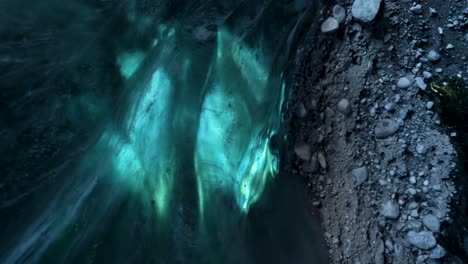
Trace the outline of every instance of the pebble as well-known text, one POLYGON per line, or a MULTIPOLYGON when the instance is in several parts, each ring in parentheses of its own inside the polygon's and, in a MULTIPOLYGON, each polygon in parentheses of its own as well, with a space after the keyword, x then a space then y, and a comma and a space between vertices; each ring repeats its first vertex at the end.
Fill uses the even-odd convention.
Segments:
POLYGON ((373 21, 377 14, 379 10, 381 2, 381 0, 355 0, 352 6, 352 8, 351 12, 353 17, 358 20, 364 22, 369 22, 373 21))
POLYGON ((438 32, 441 36, 444 32, 443 29, 440 27, 438 27, 438 32))
POLYGON ((426 104, 426 108, 429 110, 433 108, 434 104, 434 102, 432 101, 428 101, 426 104))
POLYGON ((399 207, 397 203, 395 201, 391 200, 390 200, 383 204, 381 214, 387 219, 396 219, 399 217, 400 213, 399 207))
POLYGON ((366 166, 364 166, 352 170, 352 174, 355 178, 356 179, 356 183, 358 186, 365 182, 368 176, 368 171, 366 166))
POLYGON ((391 119, 384 119, 376 124, 374 131, 375 135, 377 138, 382 139, 387 138, 393 135, 398 131, 399 127, 398 123, 395 120, 391 119))
POLYGON ((411 176, 409 179, 410 183, 415 184, 416 182, 416 177, 415 176, 411 176))
POLYGON ((385 104, 384 108, 389 112, 393 112, 395 109, 395 107, 393 103, 389 103, 385 104))
POLYGON ((426 83, 425 83, 423 78, 421 77, 416 77, 415 80, 416 84, 420 89, 424 91, 425 89, 426 91, 427 85, 426 83))
POLYGON ((338 21, 335 18, 331 17, 330 17, 323 22, 321 26, 321 31, 324 33, 330 33, 335 31, 338 29, 339 25, 338 21))
POLYGON ((454 49, 454 45, 452 44, 448 44, 446 47, 447 51, 448 50, 454 49))
POLYGON ((301 103, 298 108, 297 113, 300 118, 304 118, 307 114, 307 111, 303 103, 301 103))
POLYGON ((416 152, 419 154, 425 154, 426 152, 426 147, 422 144, 417 144, 416 148, 416 152))
POLYGON ((422 6, 419 4, 416 5, 411 7, 410 10, 412 12, 416 14, 421 14, 422 12, 422 6))
POLYGON ((436 244, 436 240, 433 235, 432 232, 426 231, 417 232, 413 231, 409 231, 407 234, 407 240, 413 245, 418 248, 427 250, 435 247, 437 243, 436 244))
POLYGON ((437 68, 434 70, 438 73, 442 73, 443 69, 441 68, 437 68))
POLYGON ((294 151, 297 156, 302 160, 309 160, 311 152, 311 149, 309 145, 305 143, 299 143, 294 147, 294 151))
POLYGON ((326 169, 327 165, 326 159, 324 153, 322 152, 318 152, 317 156, 318 162, 321 168, 326 169))
POLYGON ((429 215, 424 216, 423 220, 423 224, 430 230, 433 232, 439 232, 440 228, 440 223, 438 219, 438 218, 431 214, 427 214, 429 215))
POLYGON ((423 77, 426 79, 428 79, 432 77, 432 74, 431 73, 427 71, 423 71, 423 77))
POLYGON ((339 112, 346 116, 348 116, 351 112, 350 102, 346 99, 341 99, 337 105, 337 108, 339 112))
POLYGON ((430 16, 434 16, 438 13, 437 12, 434 8, 430 7, 429 8, 429 14, 430 16))
POLYGON ((397 87, 400 88, 407 88, 411 85, 411 81, 406 77, 402 77, 398 80, 397 84, 397 87))
POLYGON ((446 251, 442 246, 438 245, 430 252, 429 258, 434 259, 439 259, 443 258, 446 254, 446 251))
POLYGON ((342 7, 339 5, 335 5, 332 10, 333 16, 337 21, 340 24, 344 22, 346 17, 346 10, 342 7))
POLYGON ((440 58, 441 57, 440 54, 433 50, 432 50, 428 53, 427 58, 428 60, 432 62, 437 62, 440 58))

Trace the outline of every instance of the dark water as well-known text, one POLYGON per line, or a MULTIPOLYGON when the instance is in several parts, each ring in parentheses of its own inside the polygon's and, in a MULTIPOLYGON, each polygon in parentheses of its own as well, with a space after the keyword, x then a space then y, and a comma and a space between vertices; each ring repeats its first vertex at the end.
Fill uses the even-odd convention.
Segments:
POLYGON ((0 263, 326 263, 318 220, 308 208, 305 188, 291 176, 281 172, 287 160, 280 146, 283 138, 282 113, 288 90, 287 73, 305 13, 311 16, 318 10, 316 4, 308 1, 66 1, 14 1, 0 2, 0 101, 1 149, 0 216, 0 263))

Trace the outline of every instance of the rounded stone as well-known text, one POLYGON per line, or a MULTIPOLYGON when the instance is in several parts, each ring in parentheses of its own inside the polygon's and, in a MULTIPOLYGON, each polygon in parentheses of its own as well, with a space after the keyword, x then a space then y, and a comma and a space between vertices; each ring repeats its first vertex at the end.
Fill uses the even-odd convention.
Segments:
POLYGON ((345 99, 341 99, 337 105, 337 108, 339 112, 346 116, 347 116, 351 113, 351 109, 349 100, 345 99))
POLYGON ((360 185, 365 182, 368 176, 368 171, 366 166, 364 166, 352 170, 352 174, 355 178, 356 180, 356 184, 359 185, 360 185))
POLYGON ((424 216, 423 220, 423 224, 430 230, 433 232, 439 232, 440 228, 440 223, 438 219, 438 218, 431 214, 427 214, 429 215, 424 216))
POLYGON ((340 24, 344 22, 346 17, 346 10, 342 7, 339 5, 335 5, 332 10, 333 16, 337 21, 340 24))
POLYGON ((432 62, 435 62, 439 60, 441 56, 440 55, 440 54, 433 50, 432 50, 428 53, 427 58, 428 60, 432 62))
POLYGON ((390 200, 383 204, 381 214, 387 219, 396 219, 399 217, 400 213, 399 206, 395 201, 390 200))
POLYGON ((381 0, 355 0, 352 6, 351 12, 353 17, 358 20, 364 22, 370 22, 374 20, 379 10, 381 2, 381 0))
POLYGON ((401 77, 398 81, 397 83, 397 87, 400 88, 407 88, 411 86, 411 81, 406 77, 401 77))
POLYGON ((377 124, 374 130, 374 133, 377 138, 382 139, 387 138, 393 135, 398 131, 399 127, 398 123, 395 120, 391 119, 384 119, 378 123, 377 124))
POLYGON ((330 33, 335 31, 338 29, 339 25, 338 21, 335 18, 331 17, 330 17, 323 22, 321 26, 321 31, 324 33, 330 33))

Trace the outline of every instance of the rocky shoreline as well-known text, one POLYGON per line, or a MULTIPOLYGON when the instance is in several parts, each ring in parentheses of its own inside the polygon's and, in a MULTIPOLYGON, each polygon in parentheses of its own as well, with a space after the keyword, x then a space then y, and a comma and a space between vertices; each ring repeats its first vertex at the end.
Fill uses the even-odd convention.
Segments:
POLYGON ((459 157, 451 141, 458 135, 444 125, 438 112, 438 102, 430 97, 431 83, 435 80, 457 79, 467 84, 468 9, 465 2, 453 0, 446 3, 431 1, 414 3, 409 1, 349 0, 330 3, 323 9, 319 26, 311 28, 297 56, 299 69, 295 81, 295 93, 291 102, 296 115, 291 120, 291 132, 295 137, 291 145, 296 155, 294 172, 307 180, 313 195, 313 204, 320 210, 331 263, 461 263, 461 258, 448 249, 442 238, 448 234, 444 227, 453 223, 451 206, 458 191, 454 183, 453 172, 459 157))

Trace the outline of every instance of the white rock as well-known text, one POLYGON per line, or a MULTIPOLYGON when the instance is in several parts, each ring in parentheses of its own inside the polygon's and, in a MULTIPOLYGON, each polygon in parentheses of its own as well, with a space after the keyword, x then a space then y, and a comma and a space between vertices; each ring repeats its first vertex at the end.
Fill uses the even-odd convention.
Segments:
POLYGON ((443 29, 440 27, 438 27, 438 32, 441 36, 444 32, 443 29))
POLYGON ((453 49, 454 47, 454 45, 449 43, 446 47, 447 50, 453 49))
POLYGON ((338 29, 339 25, 338 21, 335 18, 331 17, 329 18, 328 18, 322 23, 321 27, 321 31, 324 33, 328 33, 336 31, 338 29))
POLYGON ((335 5, 332 10, 333 16, 338 22, 340 24, 344 22, 346 17, 346 10, 342 7, 339 5, 335 5))
POLYGON ((352 8, 351 12, 353 17, 358 20, 364 22, 371 22, 376 16, 379 10, 381 2, 381 0, 355 0, 352 6, 352 8))
POLYGON ((411 81, 406 77, 401 77, 398 81, 397 83, 397 87, 400 88, 407 88, 411 86, 411 81))

